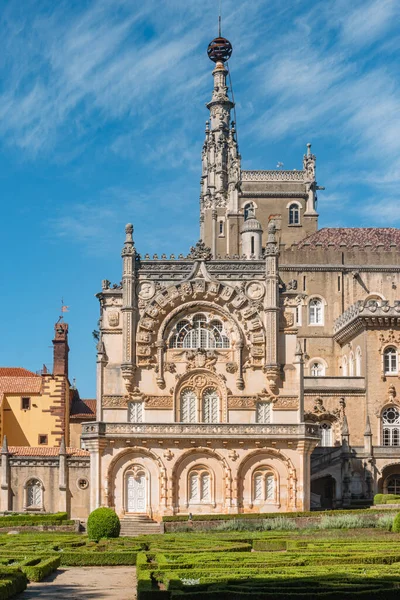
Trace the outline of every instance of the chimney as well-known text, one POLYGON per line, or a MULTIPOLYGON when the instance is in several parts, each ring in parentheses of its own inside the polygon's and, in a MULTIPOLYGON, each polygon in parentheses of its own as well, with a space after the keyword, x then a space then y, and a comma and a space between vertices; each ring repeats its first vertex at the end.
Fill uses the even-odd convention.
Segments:
POLYGON ((53 340, 53 375, 60 375, 68 378, 68 355, 69 351, 68 340, 68 324, 63 322, 57 322, 55 325, 55 336, 53 340))

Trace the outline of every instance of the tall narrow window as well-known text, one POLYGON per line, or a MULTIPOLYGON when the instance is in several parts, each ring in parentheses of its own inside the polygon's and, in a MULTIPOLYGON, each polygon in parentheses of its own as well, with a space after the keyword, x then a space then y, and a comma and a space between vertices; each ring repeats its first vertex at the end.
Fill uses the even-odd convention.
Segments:
POLYGON ((219 234, 222 235, 223 235, 224 229, 224 225, 223 221, 219 221, 219 234))
POLYGON ((296 305, 295 312, 295 323, 297 326, 301 326, 302 322, 302 309, 301 305, 296 305))
POLYGON ((355 373, 357 377, 361 376, 361 351, 360 347, 357 347, 355 358, 355 373))
POLYGON ((342 359, 342 375, 345 377, 349 376, 348 375, 348 363, 347 358, 345 355, 342 359))
POLYGON ((187 389, 182 392, 181 397, 181 422, 188 423, 195 423, 197 420, 196 416, 197 406, 197 397, 195 393, 192 389, 187 389))
POLYGON ((320 445, 324 447, 328 447, 333 445, 332 440, 332 428, 331 424, 327 422, 324 422, 320 424, 320 437, 321 441, 320 445))
POLYGON ((398 370, 398 354, 396 348, 391 347, 385 349, 384 354, 384 370, 385 374, 397 374, 398 370))
POLYGON ((255 251, 255 247, 254 236, 251 236, 251 254, 253 255, 255 251))
POLYGON ((289 225, 299 225, 300 223, 300 209, 298 205, 296 204, 291 204, 289 208, 289 225))
POLYGON ((26 506, 28 509, 31 508, 37 509, 42 508, 43 504, 43 490, 42 485, 40 481, 36 479, 31 479, 26 486, 26 506))
POLYGON ((261 468, 261 469, 256 471, 253 476, 253 499, 256 501, 275 501, 275 493, 276 485, 275 476, 269 470, 261 468))
POLYGON ((395 406, 390 406, 383 411, 382 416, 382 440, 383 446, 400 446, 400 414, 399 409, 395 406))
POLYGON ((219 423, 219 397, 217 392, 215 389, 209 388, 204 391, 203 396, 203 421, 206 423, 219 423))
POLYGON ((143 422, 143 403, 141 402, 130 402, 128 405, 128 421, 132 423, 139 423, 143 422))
POLYGON ((312 298, 309 303, 309 325, 323 325, 323 304, 321 300, 317 298, 312 298))
POLYGON ((350 352, 349 359, 349 376, 352 377, 354 376, 354 367, 355 365, 354 356, 353 352, 350 352))
POLYGON ((271 417, 271 403, 265 402, 257 402, 256 409, 256 422, 261 424, 270 423, 271 417))

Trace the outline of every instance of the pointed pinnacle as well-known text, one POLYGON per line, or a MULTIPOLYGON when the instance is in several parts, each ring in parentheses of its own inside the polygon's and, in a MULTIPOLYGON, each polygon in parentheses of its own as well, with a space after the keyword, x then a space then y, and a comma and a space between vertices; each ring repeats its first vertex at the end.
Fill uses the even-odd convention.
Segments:
POLYGON ((64 436, 62 436, 60 444, 59 453, 59 455, 65 455, 66 453, 65 439, 64 436))
POLYGON ((342 436, 348 436, 349 434, 349 430, 348 423, 346 415, 345 415, 343 419, 343 424, 341 434, 342 432, 342 436))
POLYGON ((7 437, 5 434, 3 438, 3 443, 1 451, 2 454, 8 454, 9 450, 8 449, 7 437))
POLYGON ((369 416, 367 416, 366 421, 365 431, 364 434, 365 436, 370 435, 372 435, 371 424, 370 425, 370 420, 369 416))

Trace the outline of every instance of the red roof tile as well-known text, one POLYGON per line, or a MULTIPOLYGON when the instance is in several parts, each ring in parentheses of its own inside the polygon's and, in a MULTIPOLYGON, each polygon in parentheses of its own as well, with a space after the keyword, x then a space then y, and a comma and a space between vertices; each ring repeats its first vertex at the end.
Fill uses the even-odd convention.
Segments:
MULTIPOLYGON (((9 446, 8 449, 11 454, 18 456, 59 456, 59 447, 49 447, 43 446, 37 447, 15 446, 9 446)), ((74 456, 89 456, 89 452, 85 450, 79 448, 75 448, 67 447, 66 449, 67 455, 74 456)))
POLYGON ((367 245, 373 250, 379 249, 386 250, 390 250, 391 245, 395 244, 400 251, 400 229, 394 228, 323 228, 307 237, 298 244, 297 248, 320 247, 326 248, 331 247, 337 249, 344 245, 348 248, 357 245, 362 248, 367 245))
POLYGON ((0 367, 0 377, 41 377, 35 373, 23 368, 17 367, 0 367))
POLYGON ((70 418, 73 419, 77 419, 96 420, 96 399, 79 399, 73 401, 71 405, 70 418))

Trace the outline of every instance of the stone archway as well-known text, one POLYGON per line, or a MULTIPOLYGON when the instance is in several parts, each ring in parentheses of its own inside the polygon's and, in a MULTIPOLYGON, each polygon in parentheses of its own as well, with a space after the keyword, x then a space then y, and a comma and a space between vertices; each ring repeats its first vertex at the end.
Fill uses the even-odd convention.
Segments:
POLYGON ((130 512, 145 512, 151 516, 163 514, 166 504, 166 470, 161 458, 147 448, 139 447, 125 448, 114 456, 108 467, 106 481, 105 495, 106 505, 114 508, 120 516, 130 512), (136 492, 143 496, 144 502, 138 504, 136 496, 136 506, 128 506, 128 483, 127 478, 129 473, 133 475, 132 488, 137 487, 136 492), (138 480, 135 487, 134 478, 140 474, 140 483, 138 480), (144 510, 139 510, 143 504, 144 510))
POLYGON ((168 496, 169 496, 174 513, 182 513, 187 514, 190 512, 194 513, 225 512, 232 504, 232 482, 231 471, 225 459, 217 451, 202 447, 197 447, 184 452, 178 459, 173 467, 168 496), (202 504, 190 505, 189 491, 188 489, 189 475, 196 467, 209 471, 211 483, 213 489, 210 501, 202 504))
POLYGON ((238 500, 239 512, 273 512, 281 509, 291 511, 297 509, 297 486, 296 471, 291 460, 280 451, 272 448, 258 449, 246 455, 242 461, 238 466, 237 477, 235 484, 234 494, 238 500), (254 486, 253 475, 260 469, 268 469, 275 474, 275 478, 276 492, 272 503, 266 497, 265 504, 254 504, 254 486))

